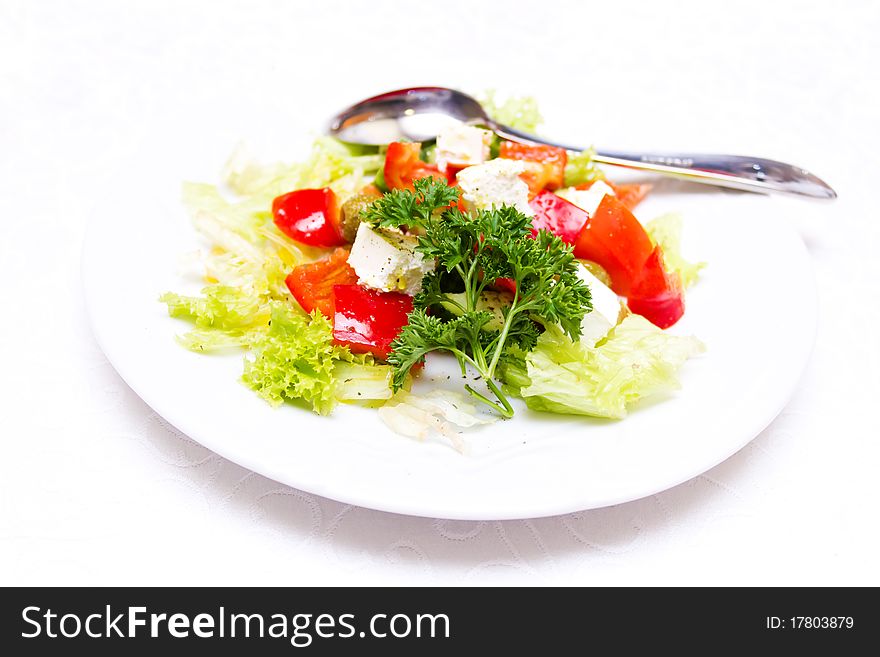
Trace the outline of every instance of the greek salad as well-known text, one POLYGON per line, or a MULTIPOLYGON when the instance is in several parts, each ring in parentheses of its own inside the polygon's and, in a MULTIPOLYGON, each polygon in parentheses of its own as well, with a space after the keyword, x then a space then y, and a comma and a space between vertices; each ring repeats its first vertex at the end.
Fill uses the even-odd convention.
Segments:
MULTIPOLYGON (((637 400, 677 388, 679 367, 704 349, 699 339, 666 333, 685 313, 685 290, 697 280, 702 265, 688 262, 680 255, 681 218, 668 214, 643 224, 634 215, 651 185, 612 183, 592 161, 591 151, 574 153, 555 147, 506 141, 480 126, 459 125, 443 131, 432 144, 395 142, 380 148, 347 145, 326 136, 316 140, 308 160, 294 165, 260 165, 240 151, 225 166, 223 186, 184 183, 183 201, 208 246, 198 261, 205 283, 200 295, 162 294, 170 315, 194 325, 178 342, 196 352, 244 349, 243 382, 271 404, 294 403, 326 415, 340 402, 376 407, 384 422, 402 434, 421 436, 434 429, 449 434, 473 425, 514 416, 516 397, 532 410, 620 419, 637 400), (415 394, 412 387, 434 359, 456 359, 461 385, 415 394)), ((491 111, 512 126, 533 131, 539 117, 533 99, 511 99, 491 111)))

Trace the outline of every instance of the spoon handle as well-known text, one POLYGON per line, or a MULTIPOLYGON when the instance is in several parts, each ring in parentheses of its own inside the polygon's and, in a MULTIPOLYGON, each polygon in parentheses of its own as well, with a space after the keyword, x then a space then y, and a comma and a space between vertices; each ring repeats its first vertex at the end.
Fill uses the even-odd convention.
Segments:
MULTIPOLYGON (((828 184, 806 170, 790 164, 768 159, 734 155, 682 153, 638 153, 597 150, 594 156, 596 162, 657 173, 711 185, 755 192, 782 192, 815 198, 828 199, 836 198, 837 194, 828 184)), ((494 122, 491 126, 499 136, 516 142, 537 143, 560 147, 573 151, 579 151, 583 149, 534 136, 494 122)))

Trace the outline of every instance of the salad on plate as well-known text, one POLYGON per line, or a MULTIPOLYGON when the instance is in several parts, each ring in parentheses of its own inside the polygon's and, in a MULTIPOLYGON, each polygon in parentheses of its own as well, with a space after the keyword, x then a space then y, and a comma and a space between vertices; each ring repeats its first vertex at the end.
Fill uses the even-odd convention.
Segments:
MULTIPOLYGON (((199 257, 206 285, 196 297, 167 292, 161 296, 171 316, 189 321, 193 328, 177 338, 184 347, 200 353, 244 349, 242 382, 271 404, 292 403, 326 416, 341 402, 374 407, 386 424, 401 434, 422 437, 434 429, 454 439, 463 428, 514 416, 517 398, 534 411, 621 419, 639 399, 676 389, 678 368, 705 348, 698 339, 665 332, 685 314, 684 291, 697 280, 702 264, 691 264, 680 255, 681 219, 668 214, 643 224, 633 215, 651 185, 611 183, 593 162, 590 151, 572 153, 556 147, 504 141, 480 126, 461 125, 444 130, 433 143, 393 142, 382 148, 346 145, 327 136, 317 139, 307 160, 296 165, 259 165, 239 151, 225 166, 223 187, 185 182, 182 198, 195 227, 210 245, 199 257), (422 392, 418 383, 435 361, 455 361, 458 391, 442 385, 422 392)), ((492 107, 496 116, 514 127, 533 131, 539 119, 532 99, 513 99, 492 107)))

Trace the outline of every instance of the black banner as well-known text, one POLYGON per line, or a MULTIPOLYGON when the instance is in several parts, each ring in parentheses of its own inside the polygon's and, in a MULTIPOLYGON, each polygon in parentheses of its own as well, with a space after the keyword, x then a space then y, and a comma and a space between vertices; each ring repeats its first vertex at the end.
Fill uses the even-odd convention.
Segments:
POLYGON ((193 655, 193 649, 256 655, 309 654, 345 654, 374 650, 389 654, 441 654, 453 649, 476 653, 478 646, 490 646, 492 655, 504 650, 552 654, 605 646, 629 654, 647 645, 660 649, 711 652, 753 647, 846 650, 877 638, 877 607, 872 589, 579 589, 571 588, 487 589, 347 589, 343 588, 209 589, 50 588, 46 589, 3 589, 0 609, 1 645, 6 655, 59 654, 61 650, 82 648, 90 655, 120 655, 131 649, 162 650, 161 655, 193 655))

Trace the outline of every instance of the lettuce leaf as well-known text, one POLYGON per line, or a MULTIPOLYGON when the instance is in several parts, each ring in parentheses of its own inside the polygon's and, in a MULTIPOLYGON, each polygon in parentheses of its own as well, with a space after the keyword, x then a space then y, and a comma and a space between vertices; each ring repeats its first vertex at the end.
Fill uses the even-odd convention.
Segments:
POLYGON ((267 276, 273 279, 265 282, 283 293, 283 272, 308 259, 305 250, 280 232, 272 221, 271 200, 248 198, 234 203, 226 200, 217 187, 207 184, 186 182, 182 187, 182 198, 185 208, 189 211, 194 227, 213 246, 206 264, 210 277, 212 267, 218 271, 233 275, 236 281, 242 273, 258 278, 267 276))
POLYGON ((246 357, 242 381, 273 406, 277 406, 286 401, 301 401, 310 405, 315 412, 326 415, 333 409, 338 399, 351 400, 386 399, 390 397, 390 367, 375 365, 371 356, 353 354, 346 348, 332 344, 331 321, 316 311, 310 316, 297 312, 287 304, 275 303, 272 308, 270 325, 267 330, 256 334, 250 343, 251 353, 246 357))
POLYGON ((177 338, 182 345, 193 351, 204 352, 219 350, 246 344, 248 334, 255 330, 264 329, 268 324, 272 300, 292 303, 283 280, 289 268, 273 247, 267 247, 264 253, 221 219, 215 219, 203 213, 202 220, 208 222, 224 235, 224 246, 237 249, 237 253, 216 246, 202 258, 205 280, 212 282, 203 288, 200 296, 189 296, 166 292, 159 297, 159 301, 166 304, 170 316, 189 321, 195 326, 194 330, 177 338), (239 239, 244 246, 234 244, 239 239))
POLYGON ((186 296, 168 292, 160 296, 159 300, 167 305, 170 316, 192 322, 196 328, 187 334, 178 337, 178 341, 187 348, 194 351, 210 351, 245 344, 249 333, 267 326, 269 318, 269 309, 267 299, 251 286, 234 286, 215 284, 204 287, 201 296, 186 296))
POLYGON ((550 326, 539 338, 536 348, 527 354, 513 354, 505 363, 501 374, 508 390, 522 397, 529 408, 542 411, 619 419, 626 416, 628 407, 640 399, 678 389, 677 371, 687 359, 704 351, 704 345, 694 337, 679 337, 663 332, 641 316, 629 315, 594 346, 570 340, 558 327, 550 326))
POLYGON ((251 342, 252 354, 250 358, 246 357, 242 381, 273 406, 277 406, 286 401, 301 400, 311 405, 316 412, 327 415, 335 404, 333 368, 339 351, 332 343, 330 322, 318 312, 310 319, 279 304, 273 308, 270 327, 251 342))
POLYGON ((187 348, 200 353, 232 348, 246 348, 243 382, 274 406, 286 401, 302 401, 321 414, 329 413, 338 401, 373 401, 390 399, 390 366, 374 364, 372 356, 353 355, 347 348, 333 345, 330 322, 321 315, 306 316, 293 301, 283 280, 294 266, 321 256, 321 251, 297 244, 279 231, 272 220, 271 203, 276 195, 302 188, 331 186, 342 198, 359 190, 384 162, 377 149, 349 147, 327 136, 316 140, 307 161, 291 165, 258 165, 241 150, 226 164, 225 182, 238 198, 231 200, 215 185, 188 183, 183 184, 182 199, 196 229, 210 244, 208 252, 200 255, 207 284, 196 297, 166 292, 159 299, 168 306, 169 315, 192 322, 194 329, 176 339, 187 348))
POLYGON ((595 148, 591 148, 569 156, 564 172, 564 183, 566 187, 571 187, 598 180, 605 180, 605 173, 597 166, 593 159, 595 152, 595 148))
POLYGON ((392 372, 390 366, 374 364, 370 359, 363 362, 350 362, 340 361, 335 364, 334 375, 337 381, 336 398, 341 401, 357 402, 383 401, 392 398, 392 391, 390 386, 392 372))
POLYGON ((201 290, 201 296, 186 296, 168 292, 160 296, 159 300, 167 305, 170 316, 191 321, 195 326, 194 330, 177 338, 189 350, 206 352, 246 345, 250 332, 267 327, 272 300, 292 303, 284 279, 292 267, 306 259, 303 250, 277 230, 268 211, 262 205, 246 199, 235 203, 227 201, 216 186, 197 183, 183 183, 181 200, 191 216, 194 226, 210 244, 209 251, 199 254, 205 280, 210 283, 201 290))
POLYGON ((664 263, 668 271, 678 272, 682 283, 685 288, 690 287, 698 280, 700 271, 706 266, 706 262, 691 263, 684 259, 681 254, 680 244, 682 229, 682 223, 681 216, 675 213, 668 213, 654 219, 647 223, 645 228, 654 243, 662 248, 664 263))
POLYGON ((514 96, 508 97, 502 102, 497 102, 495 90, 487 90, 479 100, 488 115, 495 120, 514 129, 532 133, 536 133, 538 127, 543 121, 535 98, 528 96, 514 96))
POLYGON ((237 330, 196 329, 176 337, 179 344, 191 351, 200 353, 220 351, 245 347, 251 342, 253 331, 237 330))
POLYGON ((331 187, 343 201, 355 193, 368 182, 383 165, 384 157, 374 148, 350 146, 327 136, 314 140, 309 157, 303 162, 292 164, 260 164, 256 163, 244 147, 239 147, 224 167, 223 178, 227 186, 236 194, 260 200, 268 208, 275 197, 295 189, 331 187))
POLYGON ((264 319, 263 304, 258 294, 252 289, 215 284, 203 288, 201 297, 184 296, 169 292, 162 295, 160 301, 167 304, 169 316, 192 321, 197 327, 232 330, 250 327, 264 319))

